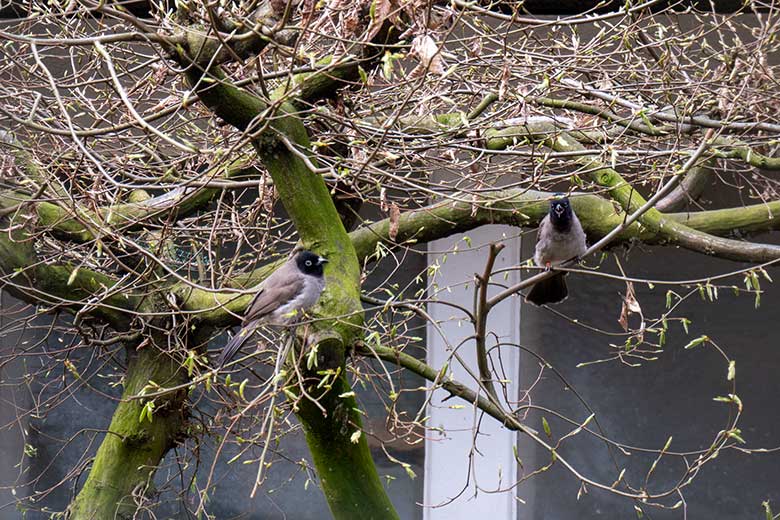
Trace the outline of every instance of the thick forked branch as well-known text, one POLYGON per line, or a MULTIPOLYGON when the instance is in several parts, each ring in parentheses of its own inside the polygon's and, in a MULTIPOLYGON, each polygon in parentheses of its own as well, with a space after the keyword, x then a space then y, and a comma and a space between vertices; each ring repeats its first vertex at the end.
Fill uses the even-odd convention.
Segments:
POLYGON ((129 361, 122 397, 115 410, 107 432, 97 452, 87 479, 77 497, 69 506, 69 518, 76 520, 106 518, 132 518, 147 493, 153 486, 152 480, 158 464, 167 451, 175 445, 185 424, 187 412, 184 403, 188 394, 185 388, 156 399, 147 414, 141 414, 145 407, 150 407, 146 400, 133 400, 128 397, 139 394, 150 381, 167 386, 181 385, 187 378, 187 371, 175 354, 166 351, 167 338, 160 334, 153 334, 151 343, 137 350, 138 343, 126 345, 129 361))
POLYGON ((488 259, 482 275, 476 274, 478 292, 477 290, 474 313, 475 344, 479 373, 481 382, 494 401, 497 401, 497 394, 493 382, 489 364, 486 343, 488 333, 487 326, 488 315, 490 310, 487 304, 487 296, 494 265, 499 253, 505 246, 501 244, 491 244, 488 259))
MULTIPOLYGON (((285 140, 308 151, 310 145, 307 133, 292 104, 285 102, 270 106, 257 97, 230 84, 218 68, 197 72, 193 67, 188 74, 188 79, 203 102, 219 117, 238 128, 251 133, 254 146, 273 180, 277 192, 305 247, 327 257, 330 263, 326 273, 326 289, 320 301, 318 315, 326 319, 315 323, 315 327, 326 339, 318 344, 319 366, 342 371, 336 382, 328 391, 316 388, 316 375, 312 373, 315 383, 308 391, 318 399, 318 404, 305 398, 300 401, 298 415, 304 427, 308 444, 330 508, 335 518, 359 518, 391 519, 398 517, 383 488, 369 451, 365 435, 353 442, 352 435, 362 424, 355 398, 349 396, 349 385, 344 372, 346 345, 352 344, 360 330, 363 318, 360 300, 360 267, 354 247, 342 223, 325 182, 319 175, 311 171, 304 160, 286 146, 285 140), (328 321, 330 316, 342 316, 338 321, 328 321), (322 413, 323 408, 328 411, 329 416, 322 413)), ((319 334, 315 332, 307 339, 315 342, 319 334)))

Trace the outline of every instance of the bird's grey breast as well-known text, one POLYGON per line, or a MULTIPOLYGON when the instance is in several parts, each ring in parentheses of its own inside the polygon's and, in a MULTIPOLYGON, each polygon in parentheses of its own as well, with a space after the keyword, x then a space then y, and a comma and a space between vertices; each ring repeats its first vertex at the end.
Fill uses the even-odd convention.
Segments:
POLYGON ((586 237, 581 225, 576 215, 572 215, 572 220, 570 229, 566 231, 557 231, 550 221, 548 216, 544 218, 540 226, 538 239, 534 257, 534 262, 538 265, 543 266, 549 263, 554 265, 582 255, 587 250, 586 237))
POLYGON ((297 313, 306 310, 314 305, 318 300, 325 286, 325 281, 323 277, 317 277, 309 275, 301 274, 301 283, 299 283, 299 290, 292 299, 277 308, 272 315, 275 322, 289 322, 298 318, 297 313))

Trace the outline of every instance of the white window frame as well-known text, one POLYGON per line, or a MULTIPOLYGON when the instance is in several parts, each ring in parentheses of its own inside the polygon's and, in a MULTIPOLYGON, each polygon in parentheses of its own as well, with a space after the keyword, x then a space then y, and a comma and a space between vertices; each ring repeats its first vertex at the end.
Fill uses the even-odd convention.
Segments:
MULTIPOLYGON (((428 427, 442 427, 442 435, 432 430, 426 439, 423 519, 428 520, 471 520, 487 513, 495 520, 517 519, 517 500, 514 486, 518 473, 515 451, 518 434, 505 428, 498 422, 457 397, 443 401, 449 394, 439 388, 433 393, 428 406, 428 427), (475 444, 480 452, 473 452, 473 436, 478 423, 480 433, 475 444)), ((473 308, 474 274, 483 272, 488 255, 488 244, 501 241, 504 245, 493 270, 519 265, 521 257, 520 239, 516 228, 502 225, 487 225, 467 233, 471 245, 462 234, 431 242, 429 246, 428 264, 440 266, 429 282, 431 293, 435 292, 433 281, 440 289, 435 298, 458 304, 469 309, 473 308), (441 252, 453 250, 457 246, 457 254, 441 252), (441 289, 451 286, 451 290, 441 289)), ((452 307, 433 303, 428 305, 428 312, 446 336, 446 342, 437 328, 429 323, 427 327, 427 363, 438 370, 452 358, 447 344, 456 346, 473 332, 473 327, 462 314, 452 307)), ((520 344, 520 297, 510 297, 495 307, 489 315, 488 331, 499 335, 504 343, 520 344)), ((508 400, 517 402, 519 390, 520 356, 517 348, 501 347, 501 361, 509 382, 508 400)), ((477 384, 454 359, 449 362, 449 373, 457 380, 476 390, 477 384)), ((473 340, 460 346, 457 352, 473 372, 478 372, 473 340)), ((493 279, 509 286, 520 281, 520 271, 511 271, 506 279, 501 274, 493 279)), ((496 341, 488 339, 488 349, 496 341)))

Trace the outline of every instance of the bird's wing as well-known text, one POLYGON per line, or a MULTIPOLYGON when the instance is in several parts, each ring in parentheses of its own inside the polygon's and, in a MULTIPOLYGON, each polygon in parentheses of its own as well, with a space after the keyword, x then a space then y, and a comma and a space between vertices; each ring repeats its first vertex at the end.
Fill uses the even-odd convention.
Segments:
POLYGON ((573 215, 572 228, 572 232, 576 238, 576 256, 580 257, 584 254, 587 249, 587 238, 583 228, 579 219, 574 213, 573 215))
POLYGON ((250 304, 243 320, 244 324, 263 318, 277 309, 281 306, 295 299, 304 290, 304 281, 302 276, 294 271, 280 268, 269 277, 262 285, 260 289, 256 294, 250 304))
POLYGON ((537 230, 537 241, 542 239, 542 238, 550 233, 550 229, 552 226, 549 213, 542 218, 542 219, 537 230))
POLYGON ((551 227, 549 214, 542 219, 537 230, 537 239, 534 257, 534 263, 537 265, 542 266, 546 263, 547 251, 550 245, 550 240, 549 236, 551 227))

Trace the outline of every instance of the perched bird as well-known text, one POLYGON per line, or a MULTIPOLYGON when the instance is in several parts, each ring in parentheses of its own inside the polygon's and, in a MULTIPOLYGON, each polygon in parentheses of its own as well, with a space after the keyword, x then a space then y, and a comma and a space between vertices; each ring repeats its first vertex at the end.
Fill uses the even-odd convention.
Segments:
POLYGON ((220 368, 233 357, 250 336, 251 337, 260 324, 277 325, 288 325, 300 317, 300 313, 313 306, 318 300, 325 286, 324 265, 328 260, 310 251, 305 250, 296 254, 275 271, 259 285, 258 291, 247 308, 241 328, 222 350, 217 364, 220 368))
MULTIPOLYGON (((570 205, 568 198, 564 197, 551 200, 549 212, 542 220, 539 227, 534 258, 534 264, 548 268, 569 260, 581 257, 587 249, 586 237, 580 222, 570 205)), ((565 280, 566 272, 561 272, 535 284, 527 296, 526 301, 539 305, 558 303, 566 299, 568 292, 565 280)))

